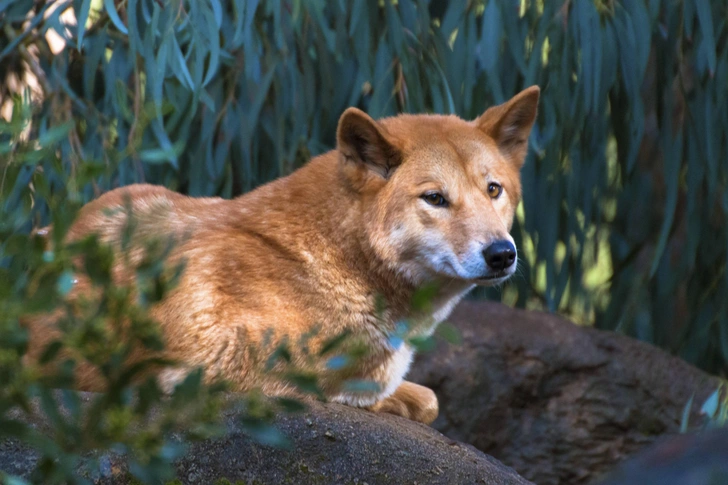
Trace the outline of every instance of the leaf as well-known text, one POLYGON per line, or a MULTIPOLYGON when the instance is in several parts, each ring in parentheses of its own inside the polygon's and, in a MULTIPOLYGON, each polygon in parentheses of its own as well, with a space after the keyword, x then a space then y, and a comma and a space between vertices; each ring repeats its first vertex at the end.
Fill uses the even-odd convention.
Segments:
POLYGON ((79 51, 82 50, 83 45, 83 41, 92 0, 83 0, 80 8, 77 14, 77 24, 78 28, 77 33, 77 48, 79 51))
POLYGON ((39 364, 44 365, 50 363, 58 354, 63 347, 62 341, 56 340, 48 345, 44 350, 39 359, 39 364))
POLYGON ((441 338, 447 342, 454 345, 462 345, 462 336, 459 330, 453 325, 447 322, 443 322, 439 324, 436 330, 436 334, 441 338))
POLYGON ((199 394, 202 384, 203 371, 198 367, 187 374, 184 380, 175 386, 173 394, 173 398, 176 400, 189 401, 194 399, 199 394))
POLYGON ((0 13, 4 12, 9 6, 17 1, 18 0, 0 0, 0 13))
POLYGON ((221 49, 219 35, 217 35, 217 28, 212 14, 208 10, 204 10, 204 15, 207 20, 207 28, 210 35, 209 38, 209 46, 210 52, 207 70, 207 73, 202 83, 203 87, 208 85, 218 73, 218 69, 221 49))
POLYGON ((4 485, 29 485, 29 483, 20 477, 5 474, 0 471, 0 476, 2 479, 4 485))
POLYGON ((63 403, 65 407, 70 414, 73 419, 76 420, 81 416, 82 410, 81 399, 79 395, 76 391, 65 389, 61 390, 63 403))
POLYGON ((350 337, 351 333, 350 329, 345 329, 344 331, 333 337, 324 342, 321 349, 318 353, 319 356, 324 356, 335 350, 339 349, 345 340, 350 337))
POLYGON ((350 360, 347 356, 343 355, 338 355, 332 357, 327 360, 326 364, 326 368, 330 370, 340 370, 344 368, 349 365, 350 360))
POLYGON ((393 4, 389 2, 385 2, 385 16, 387 24, 387 31, 389 38, 390 46, 392 46, 395 53, 401 57, 405 48, 404 35, 400 17, 398 12, 395 8, 393 4))
POLYGON ((259 117, 265 101, 267 98, 268 93, 273 82, 275 71, 275 66, 271 66, 268 72, 267 71, 257 88, 257 95, 249 110, 246 114, 246 120, 251 127, 255 126, 258 122, 259 117))
POLYGON ((288 398, 284 397, 279 397, 275 399, 277 403, 286 413, 297 413, 305 411, 308 409, 308 406, 303 402, 297 399, 288 398))
POLYGON ((701 27, 701 33, 703 37, 703 41, 701 45, 705 51, 708 63, 709 73, 711 77, 714 75, 716 67, 716 49, 715 36, 711 8, 711 2, 707 0, 693 0, 697 11, 698 20, 701 27))
POLYGON ((318 385, 318 377, 314 374, 306 372, 290 372, 285 374, 285 379, 292 384, 297 387, 300 391, 317 396, 322 397, 323 395, 318 385))
POLYGON ((709 418, 715 417, 719 404, 719 400, 721 387, 720 387, 714 391, 703 404, 700 410, 701 413, 709 418))
POLYGON ((64 271, 58 278, 56 286, 58 293, 62 296, 68 295, 75 285, 76 279, 75 275, 73 271, 69 269, 64 271))
POLYGON ((602 30, 599 24, 599 15, 593 2, 575 2, 573 12, 576 18, 577 39, 579 48, 581 52, 581 68, 579 72, 578 84, 580 85, 585 109, 587 113, 598 108, 601 103, 601 81, 602 51, 604 47, 602 43, 602 30))
POLYGON ((636 69, 636 75, 638 79, 643 79, 650 55, 652 31, 652 22, 650 18, 650 14, 644 1, 626 2, 621 2, 621 6, 628 12, 635 38, 634 51, 637 60, 636 69))
POLYGON ((626 156, 627 172, 631 174, 636 164, 644 129, 644 111, 640 91, 643 80, 641 76, 642 70, 641 61, 638 57, 640 50, 635 32, 635 27, 629 14, 621 7, 617 5, 614 18, 612 20, 614 26, 617 43, 621 80, 627 95, 631 101, 630 119, 626 121, 629 129, 628 152, 626 156))
MULTIPOLYGON (((682 133, 680 133, 673 139, 668 133, 663 133, 663 144, 668 148, 664 153, 664 159, 665 165, 664 174, 666 181, 667 192, 664 217, 650 268, 649 277, 653 278, 656 272, 665 249, 674 218, 678 200, 679 180, 680 175, 679 170, 680 156, 682 152, 682 133)), ((671 126, 671 120, 670 122, 664 126, 671 126)), ((663 116, 668 117, 665 113, 663 116)))
POLYGON ((437 62, 433 62, 433 66, 437 72, 438 75, 442 83, 442 89, 444 90, 445 98, 447 102, 443 109, 434 111, 439 112, 446 114, 451 114, 455 113, 455 105, 454 101, 448 81, 446 76, 442 69, 437 62))
POLYGON ((216 28, 218 29, 222 26, 223 18, 223 11, 222 6, 219 0, 210 0, 211 7, 213 11, 213 15, 215 23, 216 28))
POLYGON ((44 20, 46 11, 52 6, 60 13, 72 2, 69 0, 59 5, 55 2, 47 2, 36 12, 34 12, 21 34, 16 36, 16 37, 6 44, 2 50, 0 50, 0 60, 15 50, 18 45, 26 39, 44 20))
POLYGON ((38 139, 38 143, 45 148, 51 147, 63 139, 67 137, 70 130, 74 125, 74 121, 68 121, 61 125, 55 126, 41 133, 38 139))
POLYGON ((105 8, 108 14, 110 19, 116 28, 124 34, 128 34, 128 30, 121 20, 114 4, 114 0, 103 0, 105 8))
POLYGON ((46 388, 41 388, 39 393, 40 397, 41 408, 52 425, 60 431, 64 429, 66 422, 61 413, 58 405, 53 395, 52 391, 46 388))
POLYGON ((411 309, 416 312, 431 310, 433 300, 437 295, 441 287, 437 284, 427 284, 416 290, 412 297, 411 309))
POLYGON ((680 430, 681 433, 685 433, 688 431, 689 421, 693 401, 694 397, 693 393, 683 409, 681 421, 680 430))
MULTIPOLYGON (((510 12, 502 16, 506 44, 511 54, 510 59, 515 65, 521 75, 525 75, 527 69, 525 51, 525 29, 522 28, 524 25, 518 15, 517 9, 512 7, 518 5, 511 2, 505 2, 503 3, 510 6, 510 12)), ((577 5, 584 2, 576 2, 577 5)))
POLYGON ((276 364, 280 361, 287 363, 291 363, 292 357, 287 344, 285 342, 279 345, 278 345, 274 352, 272 352, 266 363, 266 369, 268 370, 273 369, 276 364))
POLYGON ((284 434, 272 424, 266 423, 254 418, 246 418, 241 421, 243 431, 256 441, 264 445, 286 449, 291 447, 291 443, 287 436, 284 434))
MULTIPOLYGON (((720 346, 724 361, 728 361, 728 315, 727 317, 724 312, 724 318, 718 323, 719 331, 720 346)), ((726 192, 723 199, 728 199, 728 192, 726 192)), ((724 274, 726 275, 725 280, 728 280, 728 271, 724 274)), ((725 212, 728 213, 728 210, 725 212)))
POLYGON ((171 163, 182 154, 185 144, 184 140, 180 140, 175 142, 171 149, 158 148, 141 150, 138 155, 141 160, 148 163, 154 163, 154 164, 167 162, 171 163))
POLYGON ((683 26, 685 35, 688 39, 692 40, 693 34, 693 27, 695 16, 695 3, 691 1, 683 1, 683 26))
POLYGON ((370 380, 356 379, 350 379, 344 382, 343 387, 346 392, 357 393, 375 393, 381 391, 381 386, 375 382, 370 380))
POLYGON ((431 352, 436 348, 436 344, 434 338, 427 336, 422 337, 418 336, 408 339, 408 343, 418 352, 431 352))
POLYGON ((182 84, 187 86, 191 90, 195 90, 195 85, 189 70, 184 56, 175 35, 170 35, 165 42, 169 42, 171 51, 171 56, 170 65, 173 72, 177 78, 182 84))
POLYGON ((447 3, 447 9, 441 23, 440 29, 445 36, 449 37, 461 21, 467 6, 467 0, 452 0, 447 3))
POLYGON ((9 437, 22 438, 23 436, 28 434, 28 425, 25 424, 16 420, 9 420, 4 418, 0 420, 0 436, 5 437, 9 437))
POLYGON ((500 9, 496 1, 491 0, 488 4, 483 15, 482 22, 482 35, 478 47, 479 59, 484 69, 492 75, 496 75, 495 71, 499 61, 501 52, 501 44, 503 32, 501 14, 500 9))

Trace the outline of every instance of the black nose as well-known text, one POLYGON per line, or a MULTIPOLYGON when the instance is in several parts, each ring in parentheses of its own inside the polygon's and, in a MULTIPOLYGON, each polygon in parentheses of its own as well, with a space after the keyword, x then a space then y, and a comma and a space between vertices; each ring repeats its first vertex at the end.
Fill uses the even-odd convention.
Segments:
POLYGON ((516 250, 514 246, 511 242, 502 240, 503 241, 496 241, 486 248, 483 254, 487 264, 492 270, 501 271, 513 265, 516 259, 516 250))

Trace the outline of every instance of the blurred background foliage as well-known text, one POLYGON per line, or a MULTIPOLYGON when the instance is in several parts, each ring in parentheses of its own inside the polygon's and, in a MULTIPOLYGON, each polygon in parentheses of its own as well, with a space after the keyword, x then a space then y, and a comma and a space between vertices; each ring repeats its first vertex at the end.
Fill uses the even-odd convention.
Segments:
MULTIPOLYGON (((513 305, 561 312, 583 323, 614 330, 652 342, 714 373, 728 374, 728 25, 728 5, 722 0, 371 0, 56 0, 0 0, 0 112, 5 121, 0 132, 2 227, 0 250, 3 267, 10 268, 8 241, 48 222, 69 221, 78 205, 114 187, 141 181, 162 184, 191 195, 236 196, 294 169, 334 145, 337 119, 346 106, 359 106, 376 118, 403 112, 455 113, 470 119, 533 83, 543 88, 539 119, 531 138, 531 151, 523 171, 524 199, 513 231, 522 254, 521 276, 491 295, 513 305)), ((4 281, 5 296, 18 289, 4 281)))
MULTIPOLYGON (((129 301, 130 289, 114 287, 107 277, 110 254, 92 240, 50 253, 29 231, 52 222, 59 243, 81 204, 114 187, 137 182, 159 183, 191 195, 236 196, 297 168, 312 156, 333 148, 338 117, 347 106, 360 106, 376 118, 403 112, 453 113, 471 119, 532 83, 542 86, 540 114, 523 174, 524 198, 514 229, 521 256, 521 274, 500 290, 478 291, 474 297, 499 298, 512 305, 564 313, 579 322, 628 334, 658 345, 713 373, 728 375, 728 5, 722 0, 113 0, 0 0, 0 430, 32 444, 50 459, 40 462, 37 481, 80 483, 93 478, 93 465, 85 478, 75 473, 82 453, 94 447, 126 451, 136 457, 131 472, 142 481, 171 477, 170 461, 184 451, 167 435, 182 428, 195 438, 219 433, 220 388, 205 388, 194 373, 156 415, 150 411, 161 395, 153 380, 130 386, 130 377, 141 370, 127 361, 129 341, 153 347, 159 344, 145 316, 146 308, 175 283, 162 268, 163 255, 155 245, 137 283, 148 292, 142 301, 129 301), (62 346, 102 368, 112 392, 84 405, 74 393, 47 391, 72 379, 73 360, 48 379, 20 362, 28 343, 18 319, 29 312, 61 307, 73 281, 74 256, 85 253, 95 262, 83 269, 97 279, 101 294, 95 316, 75 323, 45 358, 54 359, 62 346), (27 417, 39 412, 51 417, 55 434, 27 427, 7 413, 20 409, 27 417), (99 315, 136 321, 129 335, 99 330, 99 315), (85 405, 95 409, 100 421, 79 411, 85 405), (32 406, 29 396, 38 396, 42 410, 32 406), (192 428, 182 422, 186 416, 199 424, 192 428)), ((270 425, 272 410, 253 394, 242 403, 248 430, 264 442, 280 444, 283 439, 270 425)), ((725 422, 725 403, 713 413, 725 422)))

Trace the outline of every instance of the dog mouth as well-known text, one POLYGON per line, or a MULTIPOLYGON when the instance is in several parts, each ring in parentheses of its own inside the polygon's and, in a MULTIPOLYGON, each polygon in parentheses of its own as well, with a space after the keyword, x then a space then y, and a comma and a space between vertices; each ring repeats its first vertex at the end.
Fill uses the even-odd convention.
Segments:
POLYGON ((512 276, 512 274, 504 271, 498 271, 500 272, 485 275, 480 277, 475 280, 481 284, 495 284, 504 281, 512 276))

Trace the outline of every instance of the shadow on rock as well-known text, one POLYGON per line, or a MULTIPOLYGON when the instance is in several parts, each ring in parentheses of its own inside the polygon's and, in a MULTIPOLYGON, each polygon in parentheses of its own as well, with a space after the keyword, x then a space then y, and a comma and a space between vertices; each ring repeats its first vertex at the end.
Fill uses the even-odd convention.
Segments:
POLYGON ((695 434, 681 435, 662 438, 655 444, 618 467, 607 479, 594 485, 715 485, 728 484, 728 428, 710 430, 695 434))
POLYGON ((440 415, 432 426, 453 439, 471 444, 515 469, 523 476, 541 485, 583 484, 613 468, 620 461, 651 443, 660 435, 677 432, 684 407, 694 392, 696 402, 701 402, 718 387, 720 381, 653 346, 613 333, 578 326, 560 317, 545 313, 511 309, 499 303, 466 302, 460 304, 449 320, 462 333, 463 343, 458 346, 441 343, 436 351, 419 356, 408 378, 433 389, 440 400, 440 415))

